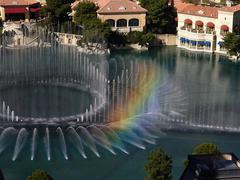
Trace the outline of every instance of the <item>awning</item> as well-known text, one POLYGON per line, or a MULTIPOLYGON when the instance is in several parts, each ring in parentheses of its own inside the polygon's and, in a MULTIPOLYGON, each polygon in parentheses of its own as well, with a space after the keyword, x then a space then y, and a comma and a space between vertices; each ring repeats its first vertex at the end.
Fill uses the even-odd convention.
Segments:
POLYGON ((187 40, 185 38, 181 37, 180 40, 181 42, 185 42, 187 40))
POLYGON ((197 20, 195 24, 198 26, 202 26, 201 27, 203 26, 203 22, 198 20, 198 22, 197 20))
POLYGON ((197 42, 193 40, 191 40, 191 43, 192 45, 196 45, 197 42))
POLYGON ((27 12, 27 9, 24 7, 8 7, 4 8, 5 10, 5 14, 22 14, 27 12))
POLYGON ((198 41, 198 44, 201 45, 205 45, 205 42, 203 41, 198 41))
POLYGON ((211 46, 211 42, 207 41, 205 43, 206 46, 211 46))
POLYGON ((185 19, 184 23, 188 25, 192 25, 192 20, 188 19, 185 19))
POLYGON ((222 25, 221 28, 221 30, 228 31, 229 29, 230 28, 226 25, 222 25))
POLYGON ((30 8, 30 12, 40 12, 41 8, 30 8))
POLYGON ((189 43, 191 41, 189 39, 185 39, 185 42, 189 43))
POLYGON ((212 28, 216 27, 215 26, 215 24, 211 22, 208 22, 207 25, 207 27, 212 28))

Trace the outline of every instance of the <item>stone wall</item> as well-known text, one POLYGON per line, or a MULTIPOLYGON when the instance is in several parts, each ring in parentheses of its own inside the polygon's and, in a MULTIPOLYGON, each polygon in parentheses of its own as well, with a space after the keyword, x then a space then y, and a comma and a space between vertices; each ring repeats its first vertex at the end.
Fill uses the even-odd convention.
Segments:
POLYGON ((170 45, 168 46, 172 45, 176 45, 176 35, 170 34, 159 34, 161 35, 156 35, 157 39, 160 40, 163 45, 170 45))

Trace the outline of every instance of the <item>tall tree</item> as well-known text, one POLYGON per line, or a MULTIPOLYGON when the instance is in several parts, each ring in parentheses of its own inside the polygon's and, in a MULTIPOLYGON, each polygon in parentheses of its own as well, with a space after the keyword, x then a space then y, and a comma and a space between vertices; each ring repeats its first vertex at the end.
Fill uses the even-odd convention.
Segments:
POLYGON ((169 1, 170 0, 141 0, 141 5, 148 10, 147 17, 147 30, 154 33, 176 33, 176 24, 177 26, 175 19, 176 15, 176 11, 173 7, 168 5, 169 1))
POLYGON ((68 14, 71 10, 70 4, 68 0, 46 0, 47 3, 46 9, 43 9, 43 11, 48 13, 48 15, 50 22, 55 23, 61 22, 59 23, 61 23, 68 20, 68 14))
POLYGON ((85 1, 80 3, 79 4, 76 8, 75 10, 76 10, 75 16, 74 18, 75 22, 79 24, 84 25, 88 23, 92 20, 96 20, 97 19, 97 15, 96 13, 97 9, 98 9, 94 3, 85 1))
POLYGON ((149 153, 148 160, 144 168, 145 168, 145 172, 147 173, 146 180, 171 180, 172 178, 171 174, 172 164, 172 160, 170 156, 165 152, 161 149, 156 149, 149 153))
POLYGON ((95 4, 91 2, 84 1, 79 3, 75 10, 76 10, 75 16, 74 18, 75 22, 83 28, 82 32, 83 36, 83 41, 87 44, 89 43, 87 42, 94 43, 105 43, 108 38, 110 34, 110 26, 106 23, 100 22, 102 21, 97 18, 96 10, 98 9, 95 4))

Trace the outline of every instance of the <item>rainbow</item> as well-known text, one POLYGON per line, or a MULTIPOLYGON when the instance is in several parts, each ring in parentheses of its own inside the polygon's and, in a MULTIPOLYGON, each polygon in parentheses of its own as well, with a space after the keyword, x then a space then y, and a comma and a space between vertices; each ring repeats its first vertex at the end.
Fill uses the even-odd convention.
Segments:
POLYGON ((131 76, 134 80, 134 85, 132 86, 126 87, 126 92, 121 103, 117 102, 116 103, 110 112, 112 112, 110 116, 109 117, 108 122, 113 122, 109 124, 111 128, 112 128, 123 131, 131 128, 138 124, 139 118, 136 118, 143 113, 143 106, 147 105, 148 106, 154 99, 150 97, 155 93, 155 92, 160 83, 162 77, 159 68, 157 64, 151 62, 147 64, 142 62, 139 62, 139 67, 140 71, 136 74, 138 75, 131 76))

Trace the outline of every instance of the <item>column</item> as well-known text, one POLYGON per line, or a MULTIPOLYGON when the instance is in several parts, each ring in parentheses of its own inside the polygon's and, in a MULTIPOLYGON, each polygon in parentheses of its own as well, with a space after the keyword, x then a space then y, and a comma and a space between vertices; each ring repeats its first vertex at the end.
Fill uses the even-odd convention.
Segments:
POLYGON ((28 22, 30 21, 30 8, 29 7, 25 8, 27 9, 27 12, 25 14, 25 21, 28 22))

